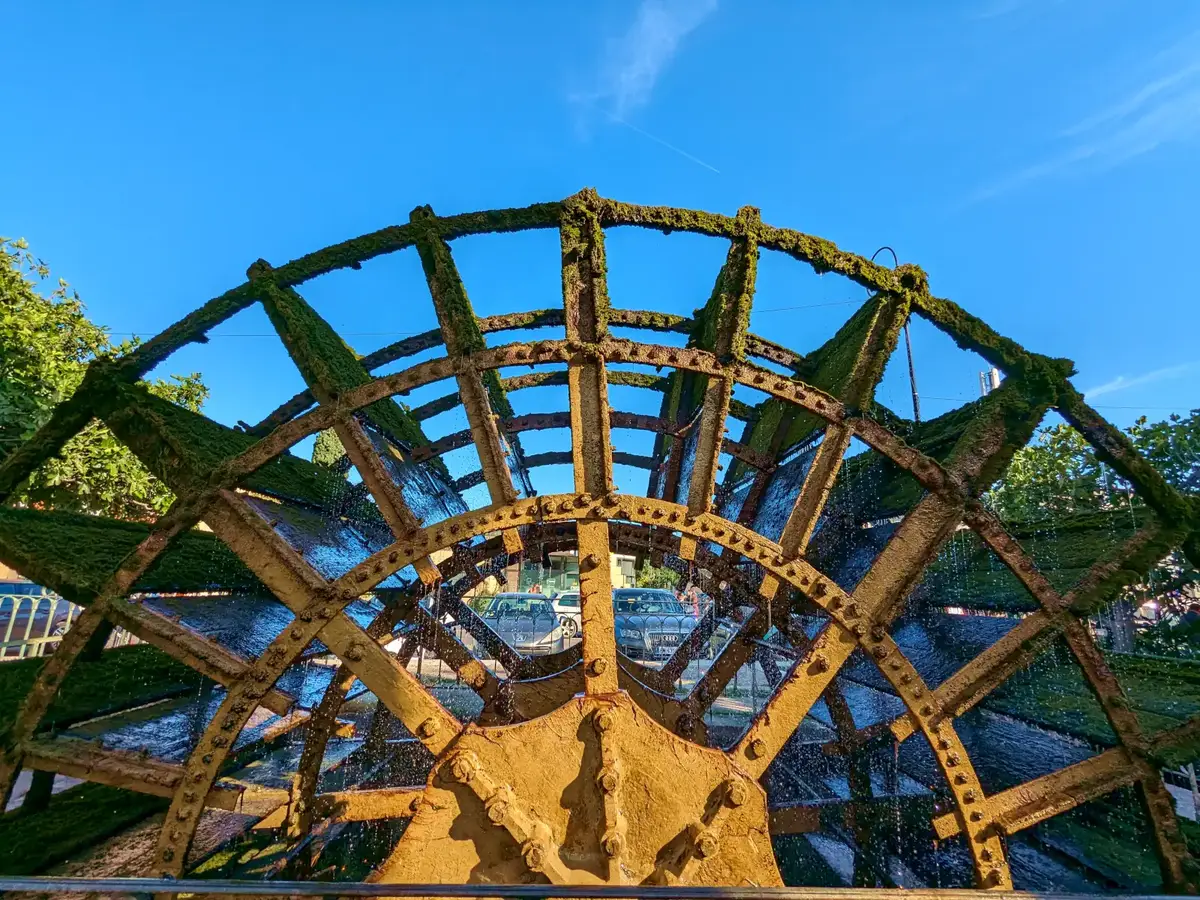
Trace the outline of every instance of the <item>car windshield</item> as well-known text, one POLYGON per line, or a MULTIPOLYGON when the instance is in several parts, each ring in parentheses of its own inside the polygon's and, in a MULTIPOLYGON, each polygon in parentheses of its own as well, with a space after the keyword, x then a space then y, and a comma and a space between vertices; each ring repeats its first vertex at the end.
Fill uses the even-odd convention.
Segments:
POLYGON ((487 616, 502 617, 553 615, 552 607, 544 598, 534 597, 509 597, 497 596, 492 601, 487 610, 487 616))
POLYGON ((664 614, 675 615, 685 615, 686 611, 673 594, 663 590, 621 590, 614 593, 615 610, 619 613, 664 614))

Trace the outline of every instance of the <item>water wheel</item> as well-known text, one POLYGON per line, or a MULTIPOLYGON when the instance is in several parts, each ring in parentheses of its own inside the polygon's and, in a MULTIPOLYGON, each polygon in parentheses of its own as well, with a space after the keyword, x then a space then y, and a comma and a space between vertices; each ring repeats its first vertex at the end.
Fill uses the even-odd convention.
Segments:
POLYGON ((1087 619, 1135 575, 1181 545, 1197 563, 1196 505, 1179 497, 1070 386, 1070 363, 1026 352, 930 289, 917 266, 887 268, 804 234, 765 225, 751 207, 733 217, 616 203, 587 190, 562 202, 442 218, 418 208, 409 222, 324 249, 277 268, 258 260, 242 283, 119 360, 93 363, 80 390, 0 470, 4 496, 96 415, 179 497, 171 512, 149 527, 29 510, 2 511, 0 558, 87 608, 32 685, 6 741, 0 780, 6 795, 22 767, 64 773, 171 798, 151 872, 181 876, 206 807, 251 809, 284 846, 302 843, 332 823, 399 822, 370 864, 372 880, 455 883, 782 885, 773 837, 834 833, 856 848, 855 880, 866 885, 894 881, 873 830, 879 801, 904 796, 880 781, 878 761, 924 741, 932 790, 909 796, 898 822, 958 850, 977 887, 1012 887, 1008 841, 1027 828, 1116 790, 1136 789, 1166 886, 1195 891, 1190 858, 1160 772, 1167 758, 1196 745, 1196 721, 1148 735, 1095 642, 1087 619), (1059 412, 1144 499, 1145 514, 1134 534, 1094 560, 1068 590, 1055 585, 980 499, 1050 409, 1059 412), (89 645, 115 623, 219 685, 215 708, 183 761, 165 761, 46 734, 44 717, 89 645), (1055 642, 1084 676, 1117 740, 1110 749, 1001 790, 985 790, 959 721, 1055 642), (264 307, 308 387, 256 427, 228 428, 154 398, 137 380, 175 351, 254 303, 264 307), (968 537, 993 556, 1030 605, 1009 631, 933 685, 895 637, 893 625, 948 543, 968 537), (419 253, 440 327, 359 359, 295 289, 315 276, 409 248, 419 253), (729 243, 711 298, 693 319, 611 306, 606 286, 605 229, 619 226, 690 232, 729 243), (964 411, 931 423, 907 422, 875 403, 874 390, 909 316, 921 316, 1005 372, 1004 385, 964 411), (581 610, 578 644, 540 656, 521 656, 462 597, 518 555, 577 553, 581 610), (449 243, 461 236, 554 227, 561 233, 562 308, 477 318, 456 269, 449 243), (869 289, 870 297, 823 350, 805 357, 747 331, 760 252, 780 253, 869 289), (667 562, 714 600, 658 665, 632 660, 617 647, 611 559, 615 551, 667 562), (264 646, 247 655, 161 611, 153 597, 203 588, 271 595, 289 612, 264 646), (361 683, 379 703, 364 749, 376 763, 397 752, 392 728, 427 773, 422 783, 322 785, 322 765, 348 695, 361 683), (244 730, 264 718, 304 737, 288 789, 254 788, 226 778, 244 730), (818 755, 846 768, 844 797, 774 796, 783 760, 819 706, 828 725, 818 755), (712 720, 713 703, 746 664, 773 672, 764 701, 733 734, 712 720), (437 655, 478 698, 479 712, 457 716, 408 666, 418 645, 437 655), (399 397, 440 382, 448 392, 428 409, 463 408, 468 427, 431 441, 399 397), (896 702, 893 712, 869 727, 858 724, 841 677, 852 669, 896 702), (313 654, 337 661, 319 700, 305 705, 279 679, 313 654), (353 528, 365 550, 342 572, 323 569, 321 527, 296 524, 316 518, 332 529, 353 528), (569 408, 516 416, 507 393, 531 385, 566 384, 569 408), (611 383, 666 389, 661 416, 612 410, 611 383), (573 491, 533 496, 527 473, 540 462, 571 463, 573 491), (287 452, 315 434, 359 477, 352 482, 287 452), (522 432, 569 427, 570 453, 524 454, 522 432), (613 428, 654 431, 657 457, 647 463, 619 450, 613 428), (613 463, 651 467, 645 495, 616 491, 613 463), (481 471, 452 480, 439 460, 466 445, 477 449, 481 471), (838 501, 839 475, 876 477, 867 506, 838 501), (484 335, 539 327, 555 335, 544 340, 488 346, 484 335), (734 632, 686 686, 680 675, 703 656, 724 621, 734 632), (377 378, 370 371, 441 346, 440 354, 377 378), (619 336, 635 329, 689 339, 643 343, 619 336), (783 505, 775 530, 759 527, 766 502, 783 505), (452 498, 480 484, 488 496, 474 508, 452 498), (734 397, 735 388, 763 398, 753 410, 734 397), (729 435, 736 420, 749 421, 741 441, 729 435), (90 547, 83 561, 62 550, 90 547), (870 455, 847 455, 856 440, 870 455))

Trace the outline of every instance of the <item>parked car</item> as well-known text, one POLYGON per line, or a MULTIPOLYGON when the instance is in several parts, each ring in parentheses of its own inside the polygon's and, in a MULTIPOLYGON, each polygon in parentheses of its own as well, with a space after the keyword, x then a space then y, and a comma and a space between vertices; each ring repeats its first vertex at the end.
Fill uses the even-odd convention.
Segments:
POLYGON ((564 628, 549 599, 543 595, 530 593, 499 593, 492 598, 482 614, 483 618, 502 639, 522 655, 545 655, 562 649, 562 643, 565 639, 564 628))
POLYGON ((678 599, 671 590, 650 588, 621 588, 613 591, 617 647, 630 658, 659 659, 669 658, 697 624, 698 620, 678 599))
POLYGON ((581 626, 581 616, 580 595, 578 590, 560 592, 551 599, 551 603, 555 612, 559 619, 567 639, 572 639, 578 636, 581 626))

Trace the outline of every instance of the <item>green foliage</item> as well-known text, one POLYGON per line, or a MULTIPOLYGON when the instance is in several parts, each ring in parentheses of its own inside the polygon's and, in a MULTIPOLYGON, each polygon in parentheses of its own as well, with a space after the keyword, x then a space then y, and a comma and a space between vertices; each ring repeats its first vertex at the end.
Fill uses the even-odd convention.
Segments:
POLYGON ((313 448, 311 460, 314 464, 340 472, 347 472, 350 464, 343 445, 333 429, 327 429, 318 433, 313 448))
MULTIPOLYGON (((1041 430, 1035 440, 1015 454, 1010 468, 986 499, 999 516, 1011 522, 1029 523, 1126 509, 1138 515, 1145 505, 1128 484, 1100 460, 1080 433, 1065 423, 1041 430)), ((1141 584, 1132 585, 1129 590, 1136 606, 1152 598, 1158 605, 1160 621, 1135 635, 1135 649, 1139 652, 1178 657, 1197 657, 1195 626, 1182 621, 1190 606, 1200 602, 1200 575, 1178 549, 1160 560, 1141 584)), ((1200 410, 1194 410, 1186 417, 1175 415, 1151 425, 1144 416, 1124 430, 1132 445, 1160 471, 1168 483, 1185 494, 1200 492, 1200 410)))
POLYGON ((674 589, 679 581, 679 574, 670 568, 658 567, 646 563, 636 572, 635 581, 637 587, 674 589))
MULTIPOLYGON (((1122 504, 1139 502, 1128 485, 1098 459, 1092 448, 1076 430, 1064 424, 1040 430, 1034 441, 1017 452, 1003 479, 989 495, 989 503, 998 514, 1008 520, 1031 521, 1060 515, 1111 509, 1122 504)), ((1144 416, 1124 431, 1134 447, 1156 467, 1171 485, 1183 492, 1200 492, 1200 410, 1193 410, 1186 418, 1175 414, 1165 421, 1149 424, 1144 416)))
MULTIPOLYGON (((0 460, 30 437, 48 420, 54 407, 71 396, 80 385, 88 363, 97 357, 119 357, 138 346, 137 339, 113 344, 106 329, 91 322, 79 297, 62 279, 50 294, 39 294, 37 282, 49 277, 49 268, 29 252, 25 241, 0 238, 0 460)), ((128 519, 151 520, 168 508, 174 497, 100 422, 94 421, 65 445, 60 455, 41 467, 14 498, 18 504, 61 508, 128 519)), ((209 393, 197 373, 146 383, 153 394, 192 410, 199 410, 209 393)))

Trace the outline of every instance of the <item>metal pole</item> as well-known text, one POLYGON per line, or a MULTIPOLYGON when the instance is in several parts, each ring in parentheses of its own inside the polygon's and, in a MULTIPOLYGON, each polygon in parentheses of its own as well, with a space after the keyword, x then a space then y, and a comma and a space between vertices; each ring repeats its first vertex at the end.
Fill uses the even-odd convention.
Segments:
POLYGON ((913 354, 910 333, 909 322, 905 321, 904 332, 906 347, 909 376, 912 398, 914 422, 919 423, 921 420, 918 390, 916 381, 913 354))

